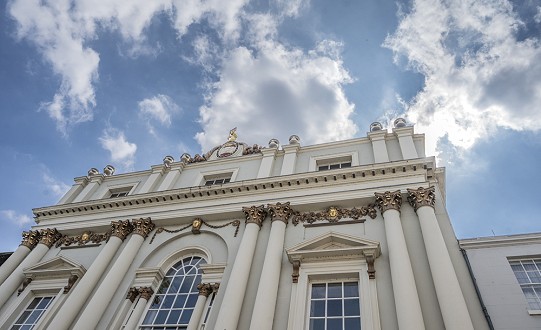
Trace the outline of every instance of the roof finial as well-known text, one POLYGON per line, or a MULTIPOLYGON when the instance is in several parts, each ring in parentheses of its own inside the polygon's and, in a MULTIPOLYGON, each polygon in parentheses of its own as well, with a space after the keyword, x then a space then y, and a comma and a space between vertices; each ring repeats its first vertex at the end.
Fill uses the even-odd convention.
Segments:
POLYGON ((232 129, 231 129, 229 133, 228 141, 235 141, 237 139, 237 135, 236 130, 237 132, 237 127, 236 127, 232 129))

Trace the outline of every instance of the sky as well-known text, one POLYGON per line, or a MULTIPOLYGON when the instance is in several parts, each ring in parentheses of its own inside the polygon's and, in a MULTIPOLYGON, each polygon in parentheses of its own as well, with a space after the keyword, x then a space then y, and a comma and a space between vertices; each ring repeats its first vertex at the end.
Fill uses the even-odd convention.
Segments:
POLYGON ((266 146, 271 137, 287 143, 289 135, 297 134, 305 145, 365 136, 371 122, 378 121, 391 128, 394 118, 403 117, 426 137, 426 154, 436 156, 438 166, 446 167, 447 207, 458 238, 541 232, 541 204, 537 190, 541 181, 541 0, 414 0, 410 1, 304 0, 151 0, 8 0, 0 9, 0 225, 3 232, 0 251, 13 251, 20 243, 20 234, 33 224, 32 208, 54 205, 73 183, 73 178, 85 175, 92 166, 100 170, 111 163, 119 173, 148 169, 170 154, 177 160, 182 153, 198 154, 224 142, 231 128, 238 127, 239 141, 266 146))

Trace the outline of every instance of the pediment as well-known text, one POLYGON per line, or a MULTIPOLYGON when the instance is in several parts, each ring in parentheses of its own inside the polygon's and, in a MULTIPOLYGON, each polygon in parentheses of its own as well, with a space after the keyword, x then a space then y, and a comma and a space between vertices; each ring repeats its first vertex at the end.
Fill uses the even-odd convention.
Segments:
POLYGON ((379 256, 381 252, 379 242, 351 235, 344 234, 331 231, 325 234, 316 237, 296 245, 286 250, 290 261, 297 260, 303 260, 305 261, 324 258, 364 258, 367 256, 375 257, 379 256))
POLYGON ((62 256, 57 256, 57 257, 41 262, 35 265, 28 268, 24 269, 25 276, 34 278, 37 277, 68 277, 71 275, 75 275, 82 276, 86 271, 85 267, 79 264, 74 261, 62 256))

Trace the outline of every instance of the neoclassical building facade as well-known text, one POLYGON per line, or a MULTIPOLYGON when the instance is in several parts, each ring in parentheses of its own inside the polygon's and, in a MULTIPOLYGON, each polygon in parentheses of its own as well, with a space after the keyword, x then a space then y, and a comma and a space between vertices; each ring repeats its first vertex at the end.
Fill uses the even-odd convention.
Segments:
POLYGON ((298 136, 292 135, 286 145, 272 138, 266 147, 239 142, 234 128, 224 143, 201 155, 182 155, 179 161, 167 155, 162 163, 144 171, 118 174, 110 164, 100 172, 93 167, 86 176, 76 178, 73 186, 57 204, 33 209, 36 223, 30 231, 22 233, 22 243, 0 268, 0 329, 154 329, 212 329, 221 330, 250 329, 375 329, 446 330, 489 329, 466 264, 462 256, 445 207, 445 169, 437 168, 434 157, 425 157, 423 135, 414 133, 413 127, 398 119, 391 130, 384 129, 380 123, 373 123, 366 137, 314 145, 303 146, 298 136))

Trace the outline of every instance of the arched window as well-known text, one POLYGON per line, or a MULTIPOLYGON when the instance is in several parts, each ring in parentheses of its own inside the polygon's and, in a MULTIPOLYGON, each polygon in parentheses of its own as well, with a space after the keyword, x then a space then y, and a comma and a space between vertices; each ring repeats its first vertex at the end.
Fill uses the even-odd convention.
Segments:
POLYGON ((197 256, 192 256, 183 259, 171 267, 159 288, 148 311, 143 321, 140 329, 145 330, 164 330, 162 329, 175 330, 186 329, 196 303, 198 296, 198 291, 197 286, 201 281, 201 274, 199 266, 207 262, 202 258, 197 256))

